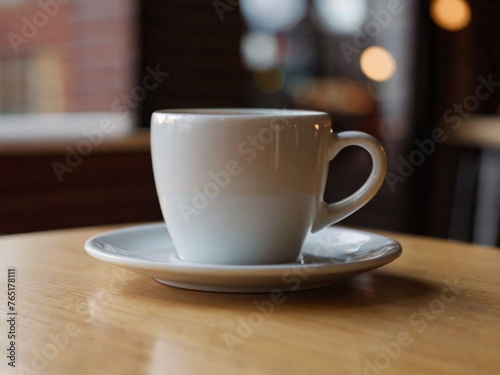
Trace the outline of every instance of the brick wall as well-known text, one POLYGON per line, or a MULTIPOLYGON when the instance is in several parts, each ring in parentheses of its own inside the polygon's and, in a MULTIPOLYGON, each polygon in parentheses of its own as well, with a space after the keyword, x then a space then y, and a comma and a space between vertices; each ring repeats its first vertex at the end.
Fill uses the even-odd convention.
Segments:
POLYGON ((39 2, 30 0, 14 5, 0 7, 0 89, 4 92, 9 89, 6 79, 16 73, 15 81, 21 82, 26 81, 23 100, 29 105, 18 105, 17 112, 30 111, 51 111, 58 110, 71 112, 100 111, 110 111, 110 103, 121 94, 128 92, 135 82, 138 44, 137 39, 137 0, 72 0, 66 4, 60 4, 55 0, 41 0, 47 7, 41 6, 39 2), (24 42, 12 44, 8 37, 9 33, 13 33, 22 38, 24 42), (35 36, 26 33, 28 23, 36 24, 35 36), (62 95, 53 94, 56 80, 62 95), (30 67, 19 72, 20 66, 30 67), (26 60, 30 60, 34 63, 26 65, 26 60))

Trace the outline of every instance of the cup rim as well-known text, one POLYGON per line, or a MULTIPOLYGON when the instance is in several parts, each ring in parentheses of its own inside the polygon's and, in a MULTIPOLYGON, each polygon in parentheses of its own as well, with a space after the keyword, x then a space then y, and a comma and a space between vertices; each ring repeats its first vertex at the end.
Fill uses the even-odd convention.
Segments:
POLYGON ((166 114, 170 116, 185 116, 208 117, 218 117, 222 116, 225 118, 253 118, 257 117, 261 118, 286 117, 298 117, 321 116, 330 116, 326 112, 298 109, 257 108, 182 108, 180 109, 167 109, 157 110, 153 112, 153 115, 158 114, 166 114))

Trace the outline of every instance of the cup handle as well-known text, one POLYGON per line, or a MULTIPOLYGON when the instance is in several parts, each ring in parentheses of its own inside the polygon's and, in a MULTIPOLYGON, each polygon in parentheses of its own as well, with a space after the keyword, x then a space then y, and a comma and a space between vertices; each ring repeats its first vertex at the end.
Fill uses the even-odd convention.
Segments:
MULTIPOLYGON (((354 193, 348 197, 334 203, 329 204, 325 202, 320 198, 319 207, 311 231, 313 233, 318 231, 345 218, 359 209, 371 200, 383 183, 386 174, 387 164, 387 159, 382 146, 377 139, 363 132, 351 131, 346 131, 337 134, 332 132, 327 148, 327 153, 328 161, 330 161, 344 148, 350 146, 359 146, 366 150, 371 156, 373 165, 370 175, 363 185, 354 193)), ((326 176, 325 181, 323 185, 326 185, 326 176)))

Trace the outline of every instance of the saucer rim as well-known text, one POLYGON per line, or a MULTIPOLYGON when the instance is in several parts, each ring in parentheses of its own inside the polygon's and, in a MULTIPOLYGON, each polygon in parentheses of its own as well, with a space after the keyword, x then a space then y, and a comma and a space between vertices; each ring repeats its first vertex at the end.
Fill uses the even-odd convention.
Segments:
POLYGON ((287 263, 252 265, 233 265, 185 262, 179 258, 179 262, 146 260, 134 258, 129 255, 106 253, 94 245, 97 241, 102 244, 102 237, 113 235, 118 235, 123 232, 128 233, 132 231, 140 232, 146 230, 156 230, 163 229, 169 232, 164 222, 156 223, 135 225, 123 228, 106 231, 95 235, 86 240, 84 247, 87 254, 97 259, 116 265, 133 269, 140 269, 152 271, 167 271, 177 273, 183 273, 191 271, 210 274, 215 271, 224 273, 225 277, 233 273, 237 276, 243 276, 247 273, 254 275, 259 272, 265 275, 270 272, 291 270, 316 268, 319 274, 332 272, 332 267, 338 272, 348 272, 353 268, 359 268, 362 264, 366 270, 380 267, 398 258, 402 253, 402 247, 400 243, 391 238, 370 232, 338 226, 327 227, 322 231, 335 230, 347 231, 366 234, 383 239, 386 243, 380 247, 385 247, 384 254, 373 258, 356 260, 345 263, 322 262, 304 263, 287 263))

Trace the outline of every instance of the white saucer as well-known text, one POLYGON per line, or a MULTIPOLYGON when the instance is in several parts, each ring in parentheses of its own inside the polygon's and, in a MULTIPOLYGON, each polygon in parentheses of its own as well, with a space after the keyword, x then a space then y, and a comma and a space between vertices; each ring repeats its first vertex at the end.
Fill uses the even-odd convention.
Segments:
POLYGON ((336 227, 330 227, 318 233, 309 235, 302 249, 300 259, 293 263, 270 265, 226 265, 187 263, 178 258, 166 226, 162 224, 142 225, 103 233, 86 240, 85 249, 89 255, 98 259, 155 279, 161 283, 176 287, 195 290, 218 292, 252 292, 291 291, 311 289, 330 285, 342 279, 382 266, 396 259, 402 252, 400 244, 389 238, 366 232, 336 227))

